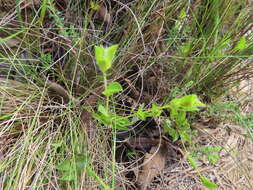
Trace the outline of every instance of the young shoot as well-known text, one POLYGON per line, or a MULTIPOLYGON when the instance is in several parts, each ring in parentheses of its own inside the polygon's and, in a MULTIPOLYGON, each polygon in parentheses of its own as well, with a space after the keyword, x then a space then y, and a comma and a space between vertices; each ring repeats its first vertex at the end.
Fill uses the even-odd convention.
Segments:
POLYGON ((101 46, 95 46, 95 54, 96 62, 100 70, 102 71, 104 80, 104 87, 105 89, 102 94, 106 96, 106 112, 110 111, 109 110, 109 99, 110 95, 117 93, 123 90, 121 86, 118 82, 113 82, 108 85, 107 78, 107 72, 112 66, 113 60, 115 56, 118 46, 119 45, 113 45, 109 47, 104 47, 100 45, 101 46))

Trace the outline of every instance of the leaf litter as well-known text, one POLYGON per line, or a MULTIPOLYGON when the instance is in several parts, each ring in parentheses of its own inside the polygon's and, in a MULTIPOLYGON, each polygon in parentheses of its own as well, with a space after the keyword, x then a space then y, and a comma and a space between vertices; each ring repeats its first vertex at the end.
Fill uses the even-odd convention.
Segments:
POLYGON ((138 175, 137 182, 139 186, 140 190, 146 190, 149 188, 148 187, 154 178, 155 177, 161 173, 164 170, 168 154, 168 150, 166 145, 162 144, 161 146, 153 146, 150 151, 150 152, 145 154, 143 164, 144 164, 138 175))

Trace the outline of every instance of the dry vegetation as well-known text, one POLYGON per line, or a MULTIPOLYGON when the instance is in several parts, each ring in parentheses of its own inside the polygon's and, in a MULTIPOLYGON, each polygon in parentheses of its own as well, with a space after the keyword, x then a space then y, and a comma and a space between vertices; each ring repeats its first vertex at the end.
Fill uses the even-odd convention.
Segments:
POLYGON ((204 189, 196 172, 187 161, 187 154, 180 140, 173 142, 171 136, 163 134, 162 118, 149 118, 145 121, 129 126, 129 131, 118 132, 114 137, 110 128, 98 124, 92 115, 96 110, 98 103, 104 101, 102 75, 96 64, 94 53, 94 45, 109 46, 113 44, 119 44, 117 56, 108 76, 109 81, 118 81, 125 89, 110 102, 120 115, 125 116, 142 104, 147 110, 152 103, 165 104, 174 98, 196 93, 208 106, 199 113, 189 115, 189 120, 198 133, 193 140, 194 148, 204 146, 221 146, 218 162, 212 165, 204 155, 198 161, 198 169, 205 176, 217 184, 219 189, 249 190, 253 189, 253 141, 252 88, 250 88, 253 71, 252 55, 253 51, 253 1, 221 0, 195 0, 191 1, 181 0, 97 0, 0 0, 0 189, 8 190, 43 189, 53 190, 68 189, 84 190, 101 189, 138 189, 185 190, 204 189), (113 145, 117 146, 115 156, 112 150, 113 145), (73 168, 70 173, 64 166, 73 168))

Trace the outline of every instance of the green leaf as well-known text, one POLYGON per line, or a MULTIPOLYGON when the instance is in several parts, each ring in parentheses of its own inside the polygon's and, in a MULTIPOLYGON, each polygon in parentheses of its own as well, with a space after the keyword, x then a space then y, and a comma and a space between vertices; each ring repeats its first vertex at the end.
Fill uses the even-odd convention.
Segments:
POLYGON ((3 120, 11 118, 14 114, 12 113, 8 114, 7 114, 0 116, 0 121, 3 120))
POLYGON ((146 119, 149 115, 147 112, 143 111, 144 104, 142 104, 138 109, 136 113, 135 114, 137 117, 143 121, 147 120, 146 119))
POLYGON ((181 46, 181 48, 180 48, 182 53, 184 54, 188 54, 190 52, 191 48, 191 44, 189 43, 186 44, 181 46))
POLYGON ((221 146, 213 146, 213 152, 220 152, 222 148, 221 146))
POLYGON ((109 113, 107 112, 105 107, 101 104, 100 103, 98 107, 98 111, 99 112, 95 113, 92 114, 93 118, 94 118, 100 123, 106 125, 110 125, 111 123, 111 117, 109 113))
POLYGON ((18 31, 18 32, 4 38, 1 38, 0 36, 0 44, 7 42, 7 41, 12 39, 13 38, 14 38, 21 33, 25 31, 22 30, 20 31, 18 31))
POLYGON ((103 115, 105 116, 109 116, 109 113, 107 112, 105 107, 101 104, 99 104, 98 108, 98 112, 99 112, 103 115))
POLYGON ((185 88, 187 88, 191 87, 194 83, 195 82, 191 80, 190 82, 189 80, 189 82, 185 84, 185 88))
POLYGON ((113 128, 115 128, 117 130, 128 130, 128 126, 132 125, 133 123, 126 118, 115 114, 112 114, 111 119, 112 117, 112 124, 113 128))
POLYGON ((199 110, 198 107, 204 106, 206 105, 202 103, 198 98, 196 94, 190 94, 192 95, 188 95, 181 98, 177 98, 173 99, 170 103, 171 107, 171 109, 174 109, 184 111, 197 111, 199 110))
POLYGON ((64 180, 67 180, 71 175, 68 177, 67 173, 70 173, 76 170, 79 170, 85 168, 88 162, 88 158, 87 155, 83 154, 79 154, 67 159, 62 162, 57 168, 57 169, 61 171, 65 171, 66 173, 65 177, 66 179, 64 180))
POLYGON ((179 134, 182 140, 182 141, 187 142, 191 142, 191 137, 188 131, 180 131, 179 134))
POLYGON ((90 8, 95 11, 99 10, 100 8, 99 4, 95 3, 92 1, 90 3, 90 8))
POLYGON ((100 123, 106 126, 110 126, 117 130, 128 130, 128 126, 132 125, 133 123, 126 118, 113 113, 102 114, 103 113, 105 112, 104 108, 102 105, 99 113, 97 113, 93 114, 93 118, 94 118, 100 123), (102 110, 102 113, 101 112, 102 110))
POLYGON ((163 128, 164 130, 165 135, 166 133, 170 135, 172 138, 174 143, 177 139, 178 141, 179 136, 178 132, 173 128, 171 126, 171 121, 168 119, 167 118, 164 122, 163 128))
POLYGON ((181 97, 180 106, 185 107, 190 107, 197 106, 195 107, 200 106, 204 106, 206 105, 199 101, 199 100, 196 94, 191 94, 193 95, 188 95, 183 97, 182 99, 181 97))
POLYGON ((52 147, 57 148, 61 147, 63 142, 61 141, 54 141, 51 145, 52 147))
POLYGON ((95 172, 91 167, 87 167, 86 170, 86 174, 87 172, 88 176, 96 178, 97 176, 95 172))
POLYGON ((208 179, 206 177, 200 176, 201 181, 204 186, 210 190, 216 189, 218 186, 218 185, 212 182, 208 179))
POLYGON ((102 72, 106 72, 111 66, 111 65, 105 62, 104 55, 104 51, 105 51, 103 46, 95 46, 95 56, 97 64, 98 65, 102 72))
POLYGON ((95 56, 97 64, 102 72, 104 73, 109 69, 111 68, 113 59, 114 59, 118 46, 119 45, 113 45, 109 47, 97 46, 95 46, 95 56))
POLYGON ((177 98, 173 98, 175 99, 171 100, 170 105, 171 105, 171 109, 177 110, 178 108, 179 110, 181 99, 177 98))
POLYGON ((119 45, 113 45, 107 48, 106 49, 106 56, 109 61, 112 62, 115 56, 118 46, 119 45))
POLYGON ((210 163, 214 164, 217 163, 217 162, 219 159, 220 158, 218 154, 211 154, 207 156, 208 159, 210 163))
POLYGON ((82 169, 86 167, 88 162, 88 158, 87 155, 83 154, 78 154, 80 155, 76 155, 75 158, 75 165, 78 170, 82 169))
POLYGON ((106 90, 102 92, 104 94, 102 95, 109 96, 113 94, 117 93, 121 91, 123 91, 123 89, 121 85, 119 85, 121 84, 117 82, 113 82, 111 83, 107 86, 107 90, 106 90))
POLYGON ((130 158, 134 158, 137 154, 136 152, 127 152, 127 156, 130 158))
POLYGON ((178 112, 178 113, 176 117, 177 123, 178 125, 182 125, 186 120, 186 112, 185 111, 182 111, 178 112))
POLYGON ((235 49, 240 51, 246 48, 247 46, 247 42, 245 37, 241 37, 243 38, 240 38, 239 42, 236 44, 235 49))
POLYGON ((102 124, 106 126, 109 126, 111 123, 111 119, 109 115, 107 116, 108 115, 104 115, 100 113, 95 113, 91 115, 93 116, 92 117, 97 120, 100 124, 102 124))
POLYGON ((179 18, 182 19, 186 17, 187 15, 185 9, 182 9, 179 14, 179 18))
POLYGON ((155 104, 152 104, 152 107, 150 111, 151 111, 151 115, 149 116, 154 117, 160 116, 162 112, 162 108, 159 106, 155 104))
POLYGON ((57 167, 58 170, 65 171, 73 171, 74 169, 72 159, 69 158, 65 160, 57 167))
POLYGON ((193 169, 196 169, 197 167, 197 163, 195 159, 190 155, 187 157, 188 162, 189 162, 193 169))
POLYGON ((201 151, 207 154, 215 152, 220 152, 221 149, 223 149, 219 146, 205 146, 201 147, 200 151, 201 151))
POLYGON ((105 107, 101 104, 99 104, 98 109, 98 113, 99 111, 102 115, 106 116, 110 116, 109 115, 107 112, 105 107))
POLYGON ((66 181, 71 181, 75 179, 75 174, 72 170, 72 172, 65 172, 60 179, 66 181))

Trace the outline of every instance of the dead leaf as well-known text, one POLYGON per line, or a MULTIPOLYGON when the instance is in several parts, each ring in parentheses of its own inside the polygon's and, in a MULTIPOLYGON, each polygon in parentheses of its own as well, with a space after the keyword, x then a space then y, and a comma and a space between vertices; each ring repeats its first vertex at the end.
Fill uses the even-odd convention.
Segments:
MULTIPOLYGON (((21 42, 20 41, 14 38, 10 39, 6 41, 5 42, 6 45, 10 48, 17 46, 19 46, 17 45, 21 42)), ((1 46, 0 45, 0 47, 1 47, 1 46)))
POLYGON ((100 7, 98 11, 98 19, 99 19, 106 23, 110 23, 111 19, 111 16, 106 7, 102 4, 100 4, 100 7))
POLYGON ((60 85, 54 82, 52 82, 48 80, 47 83, 49 87, 49 89, 57 93, 57 95, 58 95, 64 99, 64 101, 66 104, 69 103, 70 99, 73 99, 73 97, 69 94, 67 90, 65 89, 60 85))
POLYGON ((165 167, 166 160, 168 153, 167 145, 163 144, 159 147, 158 145, 151 148, 150 153, 146 153, 145 155, 143 168, 141 169, 137 179, 137 181, 140 190, 147 190, 147 189, 149 185, 152 181, 154 177, 161 173, 161 172, 165 167))

